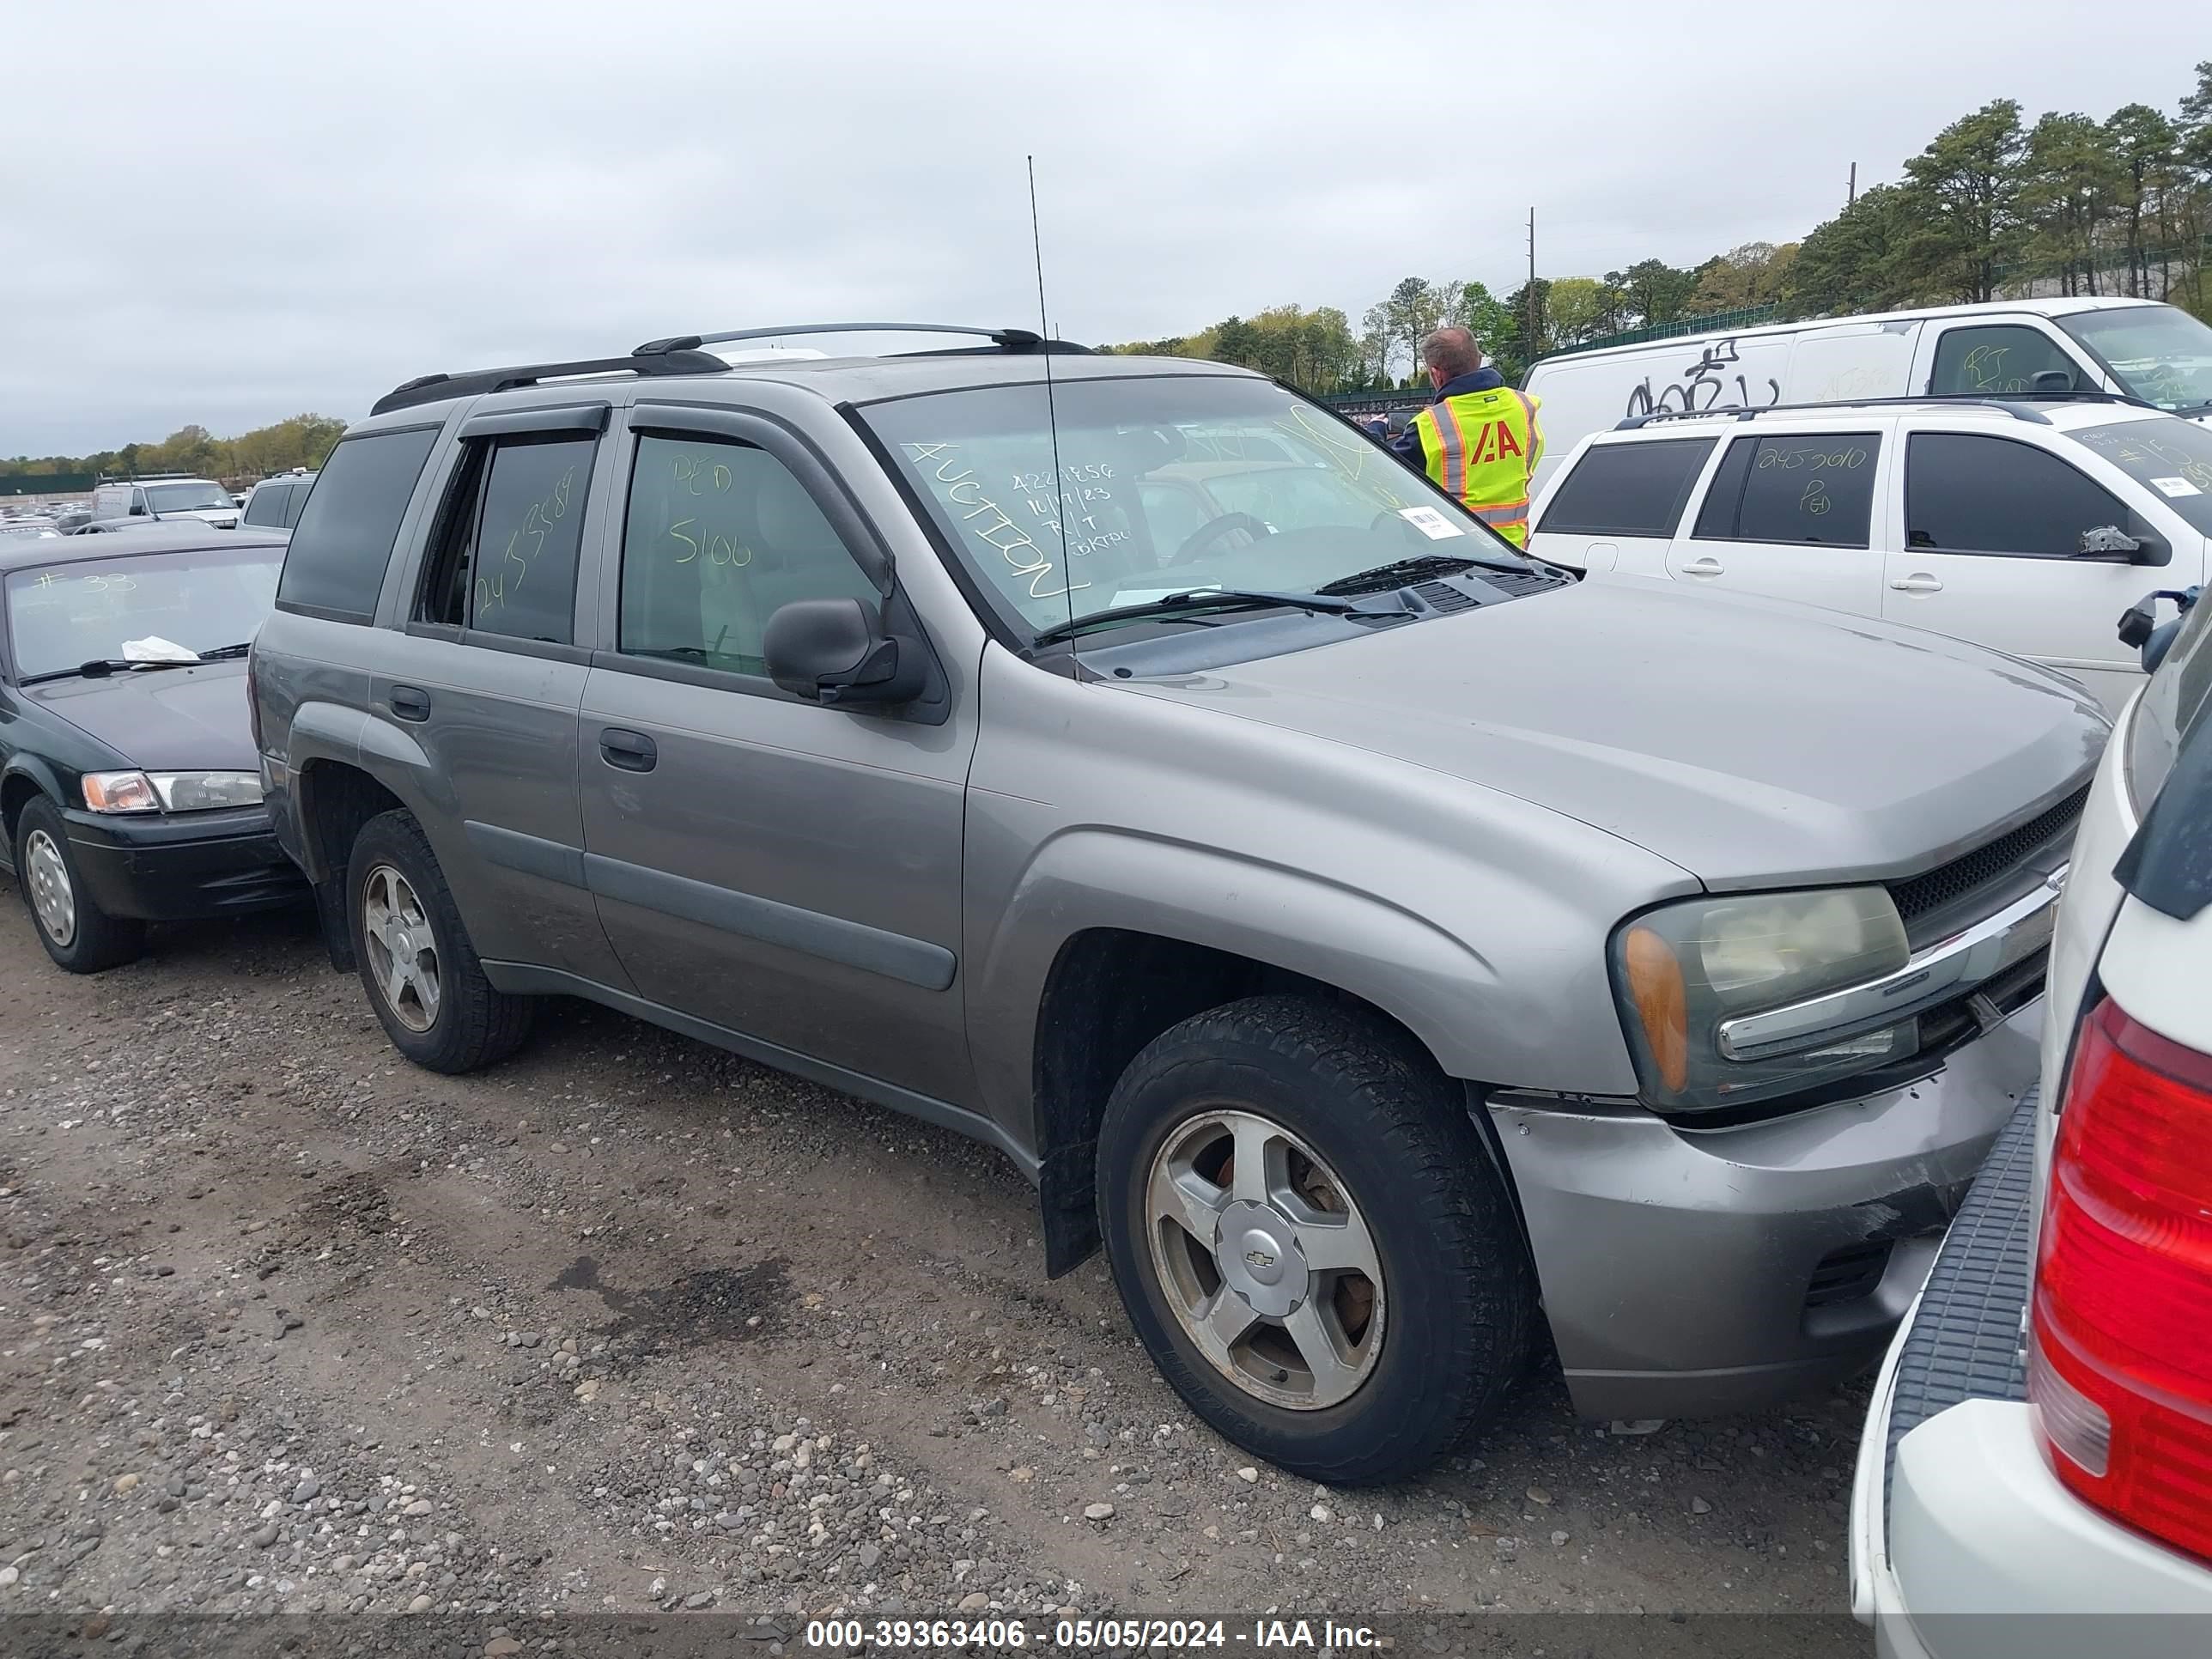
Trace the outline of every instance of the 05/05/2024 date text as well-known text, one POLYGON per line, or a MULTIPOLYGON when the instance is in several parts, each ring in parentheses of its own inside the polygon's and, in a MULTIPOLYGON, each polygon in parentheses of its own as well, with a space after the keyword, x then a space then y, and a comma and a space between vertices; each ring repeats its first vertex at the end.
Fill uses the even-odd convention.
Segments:
POLYGON ((1073 1652, 1243 1649, 1256 1652, 1369 1649, 1384 1645, 1371 1627, 1324 1620, 1270 1619, 1246 1620, 1126 1618, 1030 1620, 1004 1617, 971 1620, 954 1619, 928 1620, 835 1619, 810 1621, 804 1632, 808 1649, 844 1652, 979 1648, 1002 1650, 1031 1648, 1073 1652))

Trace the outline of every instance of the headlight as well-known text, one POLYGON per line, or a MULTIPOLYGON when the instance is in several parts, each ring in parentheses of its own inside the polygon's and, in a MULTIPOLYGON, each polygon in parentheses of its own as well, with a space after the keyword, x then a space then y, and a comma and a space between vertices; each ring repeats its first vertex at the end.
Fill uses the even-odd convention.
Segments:
POLYGON ((246 806, 261 804, 264 799, 263 782, 258 772, 203 772, 155 773, 149 775, 165 811, 178 812, 246 806))
POLYGON ((93 811, 109 814, 127 814, 160 811, 183 812, 258 805, 264 799, 259 774, 232 771, 145 773, 141 771, 88 773, 82 780, 86 805, 93 811))
POLYGON ((1613 982, 1648 1103, 1664 1109, 1715 1108, 1798 1091, 1913 1053, 1918 1039, 1915 1019, 1826 1041, 1816 1036, 1797 1052, 1751 1060, 1731 1060, 1719 1044, 1719 1029, 1724 1019, 1802 1001, 1902 969, 1911 954, 1904 926, 1888 894, 1880 887, 1800 893, 1707 898, 1664 907, 1634 920, 1616 934, 1613 947, 1613 982))

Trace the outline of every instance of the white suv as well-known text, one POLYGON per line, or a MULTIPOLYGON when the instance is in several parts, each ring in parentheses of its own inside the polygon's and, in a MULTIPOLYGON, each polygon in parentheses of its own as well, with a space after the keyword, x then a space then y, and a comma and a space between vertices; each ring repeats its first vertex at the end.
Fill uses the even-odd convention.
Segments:
POLYGON ((2076 395, 1987 400, 1923 398, 1640 418, 1583 440, 1544 490, 1533 512, 1532 555, 1598 575, 1652 579, 1783 598, 1967 639, 2073 675, 2113 712, 2142 682, 2140 665, 2114 637, 2111 619, 2152 590, 2202 583, 2212 526, 2212 430, 2129 401, 2076 395))
POLYGON ((1851 1504, 1852 1604, 1885 1655, 2038 1659, 2094 1651, 2104 1658, 2204 1650, 2212 1620, 2212 604, 2197 604, 2175 635, 2163 664, 2118 723, 2081 817, 2051 953, 2040 1092, 2025 1098, 1948 1233, 1934 1268, 1883 1364, 1862 1446, 1851 1504), (2095 1616, 2095 1622, 2016 1617, 2054 1613, 2095 1616), (2196 1613, 2203 1623, 2124 1616, 2196 1613))

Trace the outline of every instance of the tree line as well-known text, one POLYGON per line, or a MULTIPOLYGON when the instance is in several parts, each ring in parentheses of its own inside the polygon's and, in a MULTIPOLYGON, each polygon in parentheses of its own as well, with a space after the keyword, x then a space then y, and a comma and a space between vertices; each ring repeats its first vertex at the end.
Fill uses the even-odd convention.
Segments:
POLYGON ((174 471, 235 484, 301 467, 318 470, 345 429, 346 422, 308 412, 227 439, 216 439, 203 426, 188 424, 156 443, 133 443, 83 456, 19 457, 0 461, 0 477, 47 476, 92 473, 119 477, 174 471))
POLYGON ((1746 243, 1684 268, 1652 257, 1598 276, 1539 277, 1499 297, 1480 281, 1405 277, 1354 323, 1338 308, 1277 306, 1249 318, 1232 316, 1194 335, 1103 347, 1109 351, 1194 356, 1246 365, 1316 392, 1407 385, 1419 369, 1419 341, 1444 323, 1468 326, 1509 381, 1543 355, 1624 332, 1765 307, 1786 319, 2033 295, 2114 295, 2166 300, 2206 316, 2212 309, 2204 264, 2212 234, 2212 59, 2196 65, 2196 84, 2171 114, 2142 103, 2128 104, 2100 120, 2081 113, 2049 112, 2028 125, 2016 100, 1997 100, 1944 126, 1892 183, 1871 187, 1797 241, 1746 243))

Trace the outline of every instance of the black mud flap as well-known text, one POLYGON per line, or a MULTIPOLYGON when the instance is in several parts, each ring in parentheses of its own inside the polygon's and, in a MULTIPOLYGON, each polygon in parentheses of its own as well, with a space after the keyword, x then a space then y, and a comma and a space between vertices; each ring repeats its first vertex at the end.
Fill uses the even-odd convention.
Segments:
POLYGON ((352 973, 356 966, 346 910, 343 885, 341 881, 331 880, 313 884, 319 920, 332 969, 341 973, 352 973))
POLYGON ((1096 1139, 1058 1149, 1046 1158, 1038 1177, 1047 1276, 1056 1279, 1073 1270, 1099 1249, 1102 1241, 1097 1220, 1095 1176, 1096 1139))

